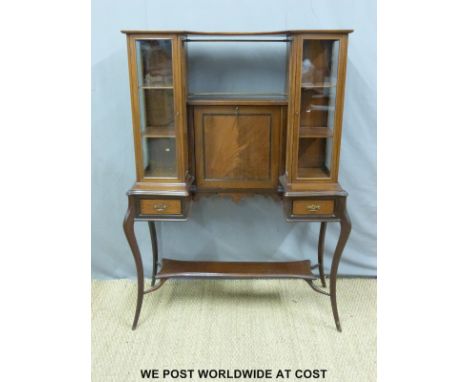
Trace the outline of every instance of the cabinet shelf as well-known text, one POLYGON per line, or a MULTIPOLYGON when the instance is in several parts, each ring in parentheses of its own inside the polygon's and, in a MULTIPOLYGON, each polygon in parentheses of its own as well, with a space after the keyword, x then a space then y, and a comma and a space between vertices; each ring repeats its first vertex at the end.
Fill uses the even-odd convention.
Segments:
POLYGON ((146 130, 142 132, 143 137, 148 138, 176 138, 175 131, 173 124, 168 126, 160 127, 149 126, 146 130))
POLYGON ((332 88, 336 87, 336 84, 330 83, 302 83, 300 88, 307 89, 326 88, 332 88))
POLYGON ((299 137, 302 138, 324 138, 333 137, 333 131, 331 128, 325 127, 313 127, 301 126, 299 132, 299 137))
POLYGON ((195 93, 188 93, 188 101, 207 100, 240 100, 238 101, 247 100, 260 100, 258 101, 266 100, 266 101, 270 100, 287 101, 288 99, 288 94, 284 93, 271 93, 249 92, 199 92, 195 93))
POLYGON ((176 173, 176 169, 174 168, 170 168, 154 167, 150 165, 145 169, 145 175, 146 177, 157 178, 177 178, 176 173))
POLYGON ((173 90, 173 86, 171 85, 166 85, 168 86, 162 85, 158 86, 146 85, 140 85, 139 88, 142 89, 146 89, 163 90, 173 90))
POLYGON ((320 112, 331 112, 335 111, 335 107, 330 105, 322 105, 310 104, 303 112, 303 113, 320 112))
POLYGON ((298 168, 298 177, 301 178, 326 178, 330 177, 330 173, 328 169, 325 167, 312 167, 310 168, 298 168))

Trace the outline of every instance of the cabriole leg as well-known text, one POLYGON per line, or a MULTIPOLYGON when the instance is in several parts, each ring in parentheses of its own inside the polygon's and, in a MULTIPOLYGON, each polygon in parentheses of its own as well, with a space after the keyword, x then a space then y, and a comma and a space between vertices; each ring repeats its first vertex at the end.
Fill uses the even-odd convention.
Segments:
POLYGON ((322 287, 326 287, 325 275, 324 272, 323 263, 324 245, 327 223, 325 222, 321 222, 319 238, 318 247, 318 262, 320 279, 321 281, 322 287))
POLYGON ((136 267, 137 273, 137 282, 138 288, 136 309, 133 323, 132 330, 135 330, 137 325, 142 305, 144 290, 144 275, 142 262, 141 257, 136 238, 134 229, 135 209, 135 202, 133 198, 129 195, 128 207, 126 215, 124 219, 123 227, 125 234, 133 255, 136 267))
POLYGON ((149 228, 152 248, 153 260, 152 275, 151 286, 155 286, 156 277, 158 266, 158 246, 156 229, 154 221, 150 221, 148 222, 149 228))
POLYGON ((338 268, 342 253, 349 236, 351 229, 351 223, 348 215, 344 206, 343 213, 340 222, 341 229, 339 239, 333 257, 330 275, 330 295, 333 314, 337 330, 341 333, 341 326, 338 313, 336 297, 336 280, 338 268))

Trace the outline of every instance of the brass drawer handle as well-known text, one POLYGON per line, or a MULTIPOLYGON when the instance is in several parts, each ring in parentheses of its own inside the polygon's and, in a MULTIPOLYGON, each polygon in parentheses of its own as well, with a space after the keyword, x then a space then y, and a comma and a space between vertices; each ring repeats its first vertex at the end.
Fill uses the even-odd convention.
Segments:
POLYGON ((156 211, 162 211, 166 210, 168 206, 165 204, 154 204, 153 207, 156 211))
POLYGON ((307 206, 307 210, 308 210, 312 212, 320 210, 320 205, 312 204, 313 205, 309 205, 307 206))

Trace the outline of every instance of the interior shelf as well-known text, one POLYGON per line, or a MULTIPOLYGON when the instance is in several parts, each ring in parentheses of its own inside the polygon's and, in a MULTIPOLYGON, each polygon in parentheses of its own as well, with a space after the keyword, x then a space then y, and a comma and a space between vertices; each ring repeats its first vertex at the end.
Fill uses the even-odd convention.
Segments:
POLYGON ((156 86, 148 85, 142 85, 138 87, 141 89, 148 89, 165 90, 173 90, 173 86, 171 85, 160 85, 156 86))
POLYGON ((298 177, 301 178, 326 178, 330 177, 330 173, 328 169, 325 167, 311 167, 309 168, 298 168, 298 177))
POLYGON ((175 132, 174 125, 168 125, 170 126, 158 127, 150 126, 146 128, 146 130, 142 132, 143 136, 146 138, 175 138, 175 132))
POLYGON ((286 262, 223 262, 201 261, 184 261, 168 259, 162 259, 162 267, 156 278, 162 279, 173 278, 216 278, 220 279, 233 278, 270 278, 293 279, 307 279, 312 280, 317 278, 311 273, 311 265, 310 260, 286 262))
POLYGON ((196 93, 189 93, 188 97, 188 101, 207 100, 272 100, 287 101, 289 96, 285 93, 266 93, 244 92, 198 92, 196 93))
POLYGON ((280 98, 274 99, 267 99, 269 98, 261 99, 235 98, 230 99, 226 98, 201 98, 193 99, 189 98, 186 103, 189 105, 196 105, 200 106, 207 105, 219 105, 248 106, 248 105, 255 106, 260 106, 277 105, 281 105, 288 106, 288 100, 280 98))
POLYGON ((326 88, 331 88, 336 87, 336 84, 332 83, 325 82, 323 83, 303 83, 301 84, 301 88, 307 89, 326 88))
POLYGON ((177 170, 174 168, 172 168, 154 167, 150 165, 150 166, 146 167, 145 172, 145 177, 166 178, 177 178, 176 174, 177 170))
POLYGON ((307 113, 314 112, 331 112, 335 111, 335 107, 330 105, 310 104, 303 112, 307 113))
POLYGON ((332 137, 333 135, 333 131, 331 128, 325 127, 313 127, 301 126, 299 132, 299 137, 302 138, 325 138, 332 137))

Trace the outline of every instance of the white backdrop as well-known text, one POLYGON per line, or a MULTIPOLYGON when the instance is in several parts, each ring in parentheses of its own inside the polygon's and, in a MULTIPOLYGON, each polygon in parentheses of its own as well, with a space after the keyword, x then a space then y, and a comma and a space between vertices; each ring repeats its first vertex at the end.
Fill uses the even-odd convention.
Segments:
MULTIPOLYGON (((374 0, 344 1, 322 0, 318 1, 238 0, 159 1, 141 0, 93 0, 92 5, 92 275, 96 278, 133 278, 135 274, 133 258, 123 233, 122 224, 127 202, 125 193, 135 181, 135 173, 126 46, 125 37, 119 30, 128 29, 226 31, 265 31, 295 29, 355 29, 350 35, 339 183, 349 192, 348 206, 353 225, 353 229, 342 258, 339 273, 350 275, 376 275, 376 4, 374 0)), ((161 256, 180 259, 269 260, 315 259, 319 223, 286 223, 280 203, 257 196, 237 205, 228 200, 211 198, 194 203, 189 222, 158 223, 161 256)), ((150 272, 151 254, 147 223, 137 223, 137 233, 147 276, 150 272)), ((337 223, 331 223, 327 232, 326 249, 326 270, 328 271, 339 228, 337 223)))

